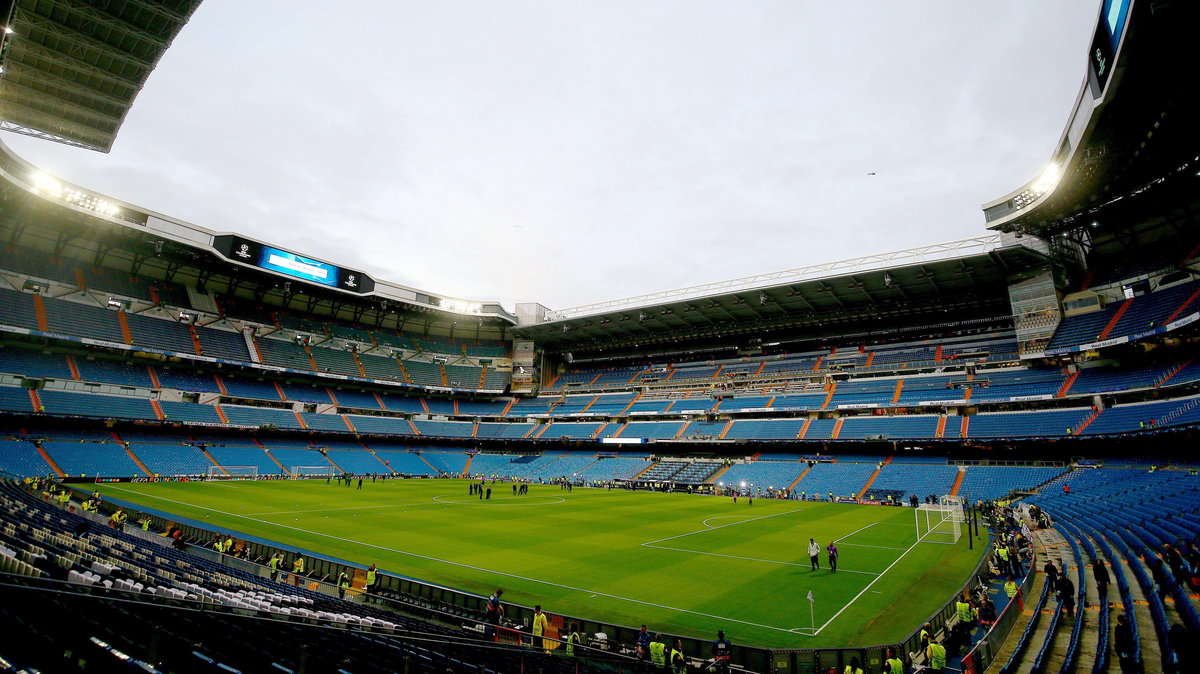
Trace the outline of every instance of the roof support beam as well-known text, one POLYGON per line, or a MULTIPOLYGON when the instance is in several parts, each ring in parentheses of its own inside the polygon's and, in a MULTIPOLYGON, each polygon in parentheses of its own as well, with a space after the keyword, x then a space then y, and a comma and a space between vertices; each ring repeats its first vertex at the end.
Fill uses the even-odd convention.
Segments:
POLYGON ((83 149, 92 150, 101 150, 105 148, 105 145, 92 144, 57 135, 5 120, 0 120, 0 131, 7 131, 83 149))
POLYGON ((45 110, 38 106, 50 104, 54 107, 78 116, 92 119, 98 122, 113 125, 119 125, 123 115, 115 115, 74 103, 61 100, 51 101, 47 100, 46 93, 32 86, 18 81, 14 78, 6 78, 0 84, 0 91, 8 95, 9 101, 14 102, 22 107, 34 109, 51 114, 51 110, 45 110), (20 92, 15 95, 14 89, 20 92))
POLYGON ((19 53, 16 59, 11 53, 8 58, 9 66, 5 72, 18 79, 25 78, 33 79, 67 94, 91 99, 97 102, 114 106, 124 109, 128 106, 128 102, 122 98, 103 93, 76 80, 39 68, 28 60, 21 59, 19 53), (21 68, 12 68, 14 62, 19 63, 21 68), (36 77, 30 74, 36 70, 36 77))
MULTIPOLYGON (((117 48, 102 41, 72 31, 51 18, 32 11, 28 6, 19 5, 16 12, 17 16, 14 22, 42 31, 72 46, 69 53, 80 54, 85 49, 90 49, 127 65, 147 71, 153 67, 154 62, 117 48)), ((28 39, 34 39, 31 35, 28 39)))
POLYGON ((141 85, 137 79, 120 75, 93 65, 78 55, 55 49, 46 45, 27 41, 18 42, 8 53, 8 58, 27 64, 26 54, 36 58, 45 60, 56 66, 77 72, 83 75, 96 78, 111 85, 125 88, 129 94, 133 94, 139 90, 141 85))
POLYGON ((54 8, 76 16, 85 21, 89 21, 115 32, 125 33, 150 44, 157 50, 161 50, 170 45, 170 41, 160 35, 156 35, 143 30, 134 25, 91 7, 82 4, 54 2, 54 8))

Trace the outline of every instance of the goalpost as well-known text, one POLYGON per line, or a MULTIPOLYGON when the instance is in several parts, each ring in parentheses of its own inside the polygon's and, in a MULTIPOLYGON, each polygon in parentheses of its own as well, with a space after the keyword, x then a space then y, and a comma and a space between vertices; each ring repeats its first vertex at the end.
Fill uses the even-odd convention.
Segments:
POLYGON ((258 466, 226 466, 222 467, 214 466, 209 466, 207 470, 207 479, 212 480, 255 480, 258 475, 258 466))
POLYGON ((952 496, 943 496, 938 504, 920 504, 915 512, 916 527, 918 542, 925 542, 943 544, 957 544, 962 534, 962 525, 966 520, 965 512, 960 499, 952 496))
POLYGON ((326 465, 324 466, 291 466, 288 470, 294 479, 315 478, 321 478, 332 477, 335 473, 333 466, 326 465))

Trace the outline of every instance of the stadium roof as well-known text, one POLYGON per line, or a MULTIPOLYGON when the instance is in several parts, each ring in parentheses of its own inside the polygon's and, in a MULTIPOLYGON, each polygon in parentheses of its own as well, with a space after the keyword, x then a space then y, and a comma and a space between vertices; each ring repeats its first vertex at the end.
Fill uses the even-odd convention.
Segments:
POLYGON ((1046 173, 1008 195, 983 205, 988 227, 1004 231, 1020 231, 1043 237, 1089 224, 1095 209, 1145 191, 1164 181, 1186 177, 1194 182, 1200 163, 1200 91, 1185 67, 1192 59, 1195 26, 1200 18, 1200 3, 1175 0, 1136 2, 1113 0, 1112 9, 1101 14, 1085 80, 1046 173), (1115 9, 1128 8, 1123 32, 1110 29, 1115 9))
POLYGON ((200 0, 0 0, 0 17, 7 18, 0 42, 0 129, 107 153, 133 102, 160 58, 200 4, 200 0))
POLYGON ((544 322, 514 328, 517 337, 531 339, 549 351, 566 351, 583 346, 628 346, 716 336, 725 338, 740 334, 753 335, 776 329, 803 328, 887 318, 924 316, 973 307, 990 307, 1004 315, 1009 311, 1007 284, 1013 276, 1045 264, 1049 256, 1044 242, 1031 237, 1017 238, 1007 235, 994 235, 768 274, 547 313, 544 322))

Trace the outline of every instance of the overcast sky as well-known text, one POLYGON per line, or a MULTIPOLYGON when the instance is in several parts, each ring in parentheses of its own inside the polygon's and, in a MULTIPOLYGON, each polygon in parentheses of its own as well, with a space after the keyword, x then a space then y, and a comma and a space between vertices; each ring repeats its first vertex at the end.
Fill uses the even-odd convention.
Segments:
POLYGON ((537 301, 556 309, 718 280, 985 234, 980 205, 1036 178, 1050 158, 1081 83, 1100 0, 785 2, 634 1, 630 2, 301 2, 297 0, 205 0, 153 73, 107 155, 4 134, 17 153, 62 179, 214 230, 236 232, 434 293, 479 300, 537 301))

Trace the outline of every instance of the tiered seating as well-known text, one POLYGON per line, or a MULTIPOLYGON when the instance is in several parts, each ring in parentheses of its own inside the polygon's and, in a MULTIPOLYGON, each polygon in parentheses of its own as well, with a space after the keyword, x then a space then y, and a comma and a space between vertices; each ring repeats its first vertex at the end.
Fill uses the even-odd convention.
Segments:
MULTIPOLYGON (((256 339, 256 344, 263 363, 276 366, 308 371, 312 371, 312 365, 304 348, 292 341, 286 341, 269 337, 256 339)), ((339 374, 353 374, 348 372, 342 372, 339 374)), ((358 373, 355 368, 353 375, 358 373)))
POLYGON ((688 462, 672 460, 664 460, 659 462, 641 475, 639 479, 649 481, 665 481, 672 480, 674 477, 688 466, 688 462))
POLYGON ((1103 333, 1105 339, 1126 336, 1157 327, 1169 321, 1195 312, 1200 305, 1200 281, 1191 281, 1127 300, 1112 302, 1099 311, 1065 318, 1059 326, 1049 345, 1051 350, 1100 340, 1103 333), (1128 305, 1107 334, 1103 332, 1124 305, 1128 305))
POLYGON ((335 396, 339 405, 347 407, 376 410, 381 409, 379 402, 375 395, 371 393, 361 391, 345 390, 336 390, 335 396))
POLYGON ((143 365, 134 365, 116 361, 104 360, 95 360, 86 358, 76 357, 74 360, 82 381, 89 382, 114 384, 124 386, 154 388, 147 367, 143 365))
POLYGON ((630 422, 625 427, 620 437, 625 438, 668 439, 673 439, 685 424, 685 422, 630 422))
POLYGON ((126 319, 134 345, 165 350, 174 352, 191 354, 195 351, 190 332, 187 326, 175 321, 152 318, 135 314, 127 314, 126 319))
POLYGON ((412 428, 406 420, 397 418, 354 415, 347 415, 354 428, 361 433, 374 434, 407 435, 413 435, 412 428))
POLYGON ((826 498, 831 491, 835 498, 848 498, 852 495, 858 496, 870 475, 876 470, 876 463, 816 463, 793 489, 806 491, 811 497, 826 498))
POLYGON ((9 348, 0 349, 0 372, 39 378, 43 377, 67 380, 73 379, 70 370, 65 358, 61 356, 9 348))
POLYGON ((359 354, 359 360, 367 377, 377 379, 405 381, 404 374, 395 358, 374 354, 359 354))
POLYGON ((380 449, 376 449, 376 455, 394 472, 409 475, 433 475, 437 472, 427 462, 422 460, 422 455, 408 451, 399 451, 380 449))
POLYGON ((79 335, 124 344, 124 338, 121 331, 116 311, 59 299, 44 298, 47 321, 50 332, 68 335, 79 335))
POLYGON ((234 397, 278 401, 282 400, 278 390, 273 382, 242 379, 226 375, 221 378, 225 388, 229 395, 234 397))
POLYGON ((153 474, 165 476, 186 475, 204 475, 213 464, 205 457, 199 448, 178 444, 151 444, 130 442, 130 448, 134 453, 153 474))
POLYGON ((418 413, 423 413, 425 409, 420 398, 406 396, 395 394, 380 394, 380 397, 384 403, 386 409, 395 412, 418 413))
POLYGON ((486 423, 479 423, 478 431, 476 437, 481 438, 506 438, 513 439, 525 437, 531 430, 535 428, 535 424, 531 423, 486 423))
POLYGON ((141 398, 68 392, 46 389, 39 392, 39 397, 47 412, 57 414, 109 418, 123 418, 152 420, 157 418, 147 398, 141 398))
POLYGON ((240 466, 255 466, 260 474, 267 475, 277 475, 281 473, 281 469, 267 454, 266 450, 260 447, 222 445, 224 446, 211 446, 207 448, 208 453, 223 467, 240 466))
POLYGON ((971 438, 992 437, 1041 437, 1066 435, 1068 431, 1075 432, 1092 413, 1090 408, 1071 408, 1058 410, 978 414, 970 418, 969 434, 971 438))
POLYGON ((306 427, 313 430, 320 430, 342 432, 348 430, 341 416, 334 414, 300 412, 300 417, 306 427))
POLYGON ((709 461, 698 461, 691 462, 675 475, 672 479, 677 482, 692 484, 700 484, 706 481, 710 476, 714 474, 721 464, 709 461))
POLYGON ((467 464, 468 454, 458 451, 425 450, 422 454, 422 458, 436 469, 444 473, 455 476, 461 475, 467 464))
POLYGON ((574 439, 589 439, 603 424, 594 422, 586 423, 563 423, 555 422, 539 436, 543 439, 565 438, 574 439))
POLYGON ((221 329, 211 326, 196 330, 201 347, 201 355, 238 361, 249 362, 250 358, 243 336, 239 333, 221 329))
POLYGON ((966 471, 958 493, 966 501, 973 502, 978 500, 1001 499, 1016 490, 1030 490, 1064 473, 1065 469, 1054 467, 1013 467, 991 466, 969 466, 966 471))
POLYGON ((289 400, 315 403, 322 404, 331 404, 332 402, 327 389, 323 386, 306 386, 294 384, 280 384, 280 387, 283 391, 285 399, 289 400))
POLYGON ((596 462, 591 464, 579 473, 579 477, 586 480, 602 482, 623 479, 632 479, 647 467, 647 462, 644 457, 599 457, 596 462))
POLYGON ((121 446, 114 443, 100 443, 48 441, 42 443, 42 447, 66 475, 79 476, 129 476, 144 475, 143 471, 136 465, 121 446))
POLYGON ((893 461, 882 469, 868 491, 873 493, 880 492, 893 492, 893 496, 901 497, 910 494, 915 494, 922 498, 927 495, 941 495, 949 494, 959 471, 957 466, 943 465, 931 465, 927 463, 900 463, 893 461))
POLYGON ((405 369, 408 373, 409 377, 414 384, 439 387, 444 386, 442 379, 440 366, 436 363, 412 360, 405 360, 404 365, 405 369))
MULTIPOLYGON (((310 351, 317 366, 318 371, 353 376, 357 377, 362 375, 355 360, 354 354, 331 346, 311 346, 310 351)), ((393 376, 388 378, 398 378, 393 376)))
POLYGON ((761 420, 756 419, 752 420, 736 420, 725 436, 726 439, 795 439, 804 425, 805 419, 761 420))
POLYGON ((861 416, 845 418, 838 439, 859 439, 871 436, 882 436, 888 439, 917 438, 935 438, 939 417, 931 415, 916 415, 906 416, 891 415, 887 416, 861 416))
POLYGON ((213 424, 219 424, 221 421, 214 406, 170 401, 160 401, 159 404, 164 414, 165 420, 175 422, 191 422, 213 424))
POLYGON ((1065 378, 1060 370, 1028 370, 1023 368, 988 372, 977 376, 975 384, 972 388, 972 401, 998 400, 1002 401, 1018 396, 1053 395, 1057 393, 1065 378), (986 386, 981 385, 983 381, 987 382, 986 386))
POLYGON ((155 372, 160 384, 164 388, 175 389, 192 392, 205 392, 216 393, 220 390, 213 375, 195 373, 189 370, 157 366, 155 372))
POLYGON ((294 413, 290 411, 271 408, 251 407, 232 405, 223 405, 222 409, 231 424, 253 426, 275 425, 281 428, 290 428, 297 429, 301 427, 294 413))
POLYGON ((799 477, 807 465, 792 461, 767 461, 761 460, 756 462, 735 464, 717 478, 718 482, 724 485, 739 487, 744 483, 748 487, 786 488, 799 477))
POLYGON ((41 456, 33 443, 20 440, 14 440, 0 439, 0 471, 4 471, 21 476, 40 476, 53 475, 54 471, 41 456))
POLYGON ((459 415, 498 416, 504 411, 507 404, 505 401, 488 401, 460 400, 458 404, 459 415))
POLYGON ((457 422, 427 421, 419 420, 414 422, 421 435, 435 437, 472 437, 473 424, 469 422, 457 422))
POLYGON ((470 366, 459 365, 444 365, 448 385, 455 388, 478 388, 481 376, 481 368, 470 366))

